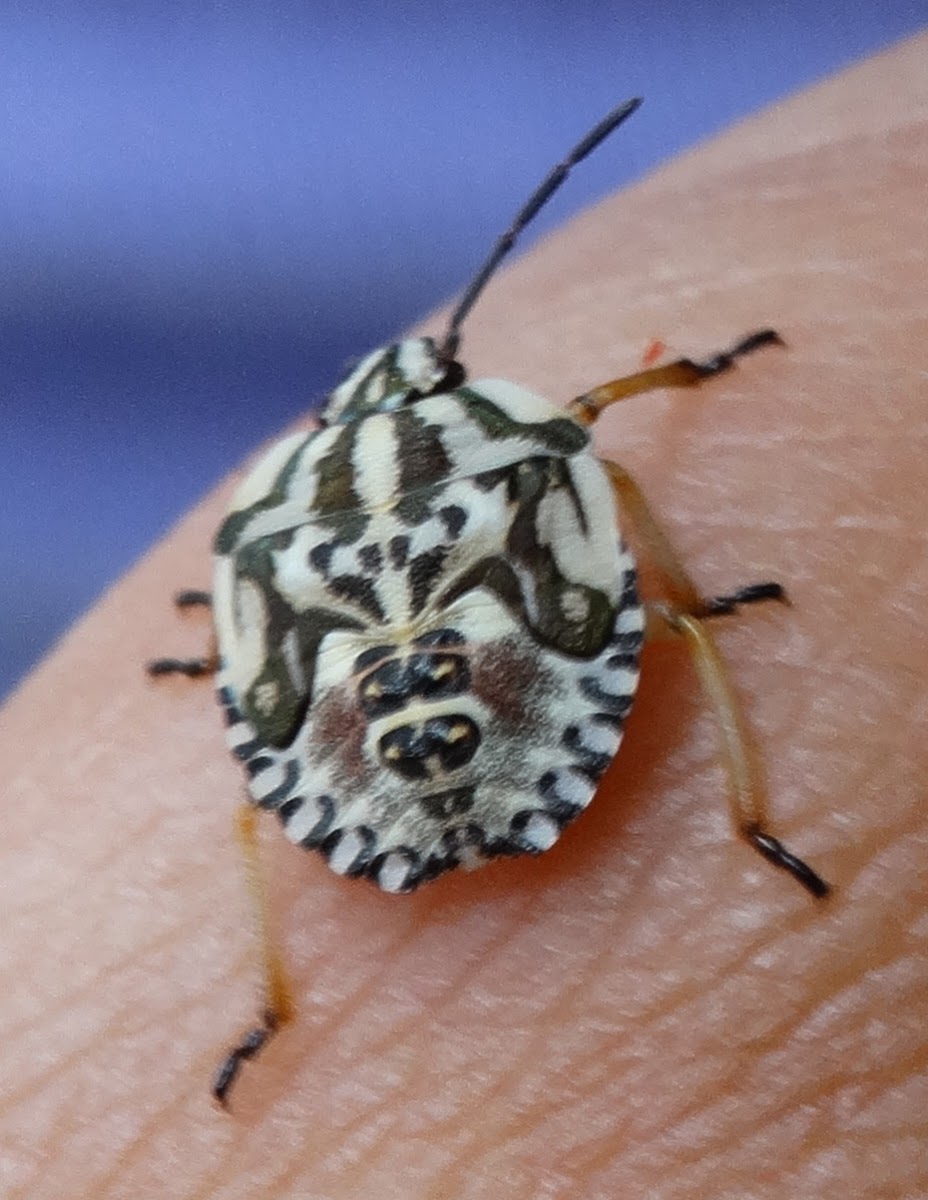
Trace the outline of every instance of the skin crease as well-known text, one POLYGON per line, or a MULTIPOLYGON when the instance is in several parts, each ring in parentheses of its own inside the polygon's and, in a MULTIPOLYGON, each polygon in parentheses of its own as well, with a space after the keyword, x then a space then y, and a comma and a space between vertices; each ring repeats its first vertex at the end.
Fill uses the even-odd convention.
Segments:
POLYGON ((768 767, 772 829, 836 886, 831 899, 818 904, 731 834, 710 718, 681 644, 652 645, 624 746, 590 810, 549 854, 450 876, 407 899, 335 877, 318 857, 288 846, 268 818, 263 847, 298 1010, 296 1021, 239 1080, 230 1117, 211 1105, 207 1088, 218 1058, 256 1015, 257 955, 231 826, 242 778, 225 749, 209 684, 144 678, 140 664, 159 653, 200 653, 208 636, 204 614, 172 612, 171 591, 208 584, 208 547, 230 489, 223 486, 99 604, 9 702, 1 723, 7 775, 2 863, 3 938, 0 1194, 12 1198, 484 1198, 914 1198, 928 1193, 928 927, 926 875, 926 423, 924 263, 928 36, 918 37, 754 119, 587 214, 499 276, 466 325, 463 355, 473 374, 509 377, 557 399, 636 369, 654 337, 678 355, 711 351, 760 326, 778 327, 789 347, 761 351, 698 392, 644 396, 613 409, 597 427, 597 444, 635 473, 700 585, 710 593, 771 576, 788 584, 794 607, 760 606, 714 624, 768 767))

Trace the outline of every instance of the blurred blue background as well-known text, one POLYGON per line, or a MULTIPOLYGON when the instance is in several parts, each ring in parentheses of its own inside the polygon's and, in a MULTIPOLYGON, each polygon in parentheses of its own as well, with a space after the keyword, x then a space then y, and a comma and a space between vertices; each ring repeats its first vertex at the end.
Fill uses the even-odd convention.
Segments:
POLYGON ((395 0, 390 4, 164 0, 151 4, 5 3, 0 30, 0 88, 4 103, 0 195, 0 696, 33 664, 77 615, 188 507, 267 436, 313 404, 335 382, 343 362, 390 338, 461 287, 528 192, 583 132, 621 99, 642 93, 648 102, 615 140, 588 161, 536 223, 525 244, 590 202, 742 116, 914 31, 928 16, 924 0, 830 3, 820 0, 594 3, 395 0))

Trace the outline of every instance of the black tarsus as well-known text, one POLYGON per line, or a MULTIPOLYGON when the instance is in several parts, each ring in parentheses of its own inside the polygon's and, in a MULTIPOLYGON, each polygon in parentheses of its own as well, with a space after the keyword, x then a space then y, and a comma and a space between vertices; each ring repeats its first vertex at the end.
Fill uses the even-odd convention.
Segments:
POLYGON ((767 581, 743 586, 732 593, 706 599, 706 612, 700 615, 711 617, 734 613, 740 605, 772 600, 788 605, 790 601, 783 585, 774 581, 767 581))
POLYGON ((749 354, 762 347, 770 345, 784 346, 785 342, 775 330, 767 328, 753 333, 745 337, 725 351, 720 352, 704 360, 696 361, 689 359, 682 359, 680 363, 693 369, 700 378, 710 377, 721 373, 731 368, 737 358, 749 354))
POLYGON ((212 1089, 213 1096, 224 1109, 228 1108, 228 1094, 236 1080, 243 1063, 255 1057, 279 1029, 279 1023, 276 1013, 269 1009, 262 1014, 262 1025, 251 1029, 236 1047, 232 1049, 217 1070, 212 1089))
MULTIPOLYGON (((215 662, 207 657, 184 659, 165 657, 150 661, 146 666, 146 672, 153 677, 172 674, 181 674, 191 678, 199 678, 215 672, 215 662)), ((181 610, 196 607, 212 607, 212 596, 210 592, 197 589, 182 589, 174 595, 174 605, 181 610)))
POLYGON ((563 161, 553 168, 519 211, 507 231, 498 238, 485 262, 472 280, 451 316, 440 354, 445 361, 454 361, 459 346, 461 326, 484 288, 505 256, 509 253, 523 229, 527 226, 562 184, 574 166, 585 158, 640 106, 642 98, 633 98, 616 108, 593 128, 574 148, 563 161))
POLYGON ((760 830, 750 828, 745 830, 745 835, 750 842, 768 861, 787 871, 816 898, 823 898, 830 894, 831 886, 803 861, 791 852, 776 838, 760 830))
POLYGON ((171 674, 181 674, 191 678, 198 678, 215 672, 215 664, 206 658, 179 659, 166 657, 150 661, 146 666, 147 673, 153 677, 171 674))
POLYGON ((212 607, 212 596, 210 592, 196 589, 184 589, 175 594, 174 600, 175 606, 182 609, 199 606, 208 607, 212 607))

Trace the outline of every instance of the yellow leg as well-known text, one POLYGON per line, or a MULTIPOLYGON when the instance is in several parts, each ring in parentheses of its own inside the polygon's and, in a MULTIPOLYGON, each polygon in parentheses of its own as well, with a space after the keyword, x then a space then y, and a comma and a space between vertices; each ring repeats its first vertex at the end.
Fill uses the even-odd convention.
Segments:
POLYGON ((245 863, 247 881, 263 958, 265 1000, 261 1015, 261 1023, 250 1031, 228 1054, 218 1069, 213 1086, 213 1095, 223 1107, 227 1107, 228 1094, 237 1077, 243 1062, 255 1057, 279 1029, 293 1019, 294 1008, 281 957, 272 934, 268 897, 260 859, 257 835, 257 811, 249 805, 242 805, 237 816, 237 832, 245 863))
POLYGON ((616 463, 602 459, 602 464, 608 473, 621 511, 635 529, 651 560, 661 573, 669 598, 676 608, 695 614, 703 612, 703 601, 669 540, 661 528, 639 486, 627 471, 616 463))
POLYGON ((783 345, 782 340, 775 331, 766 329, 747 336, 730 348, 701 361, 681 359, 669 364, 644 370, 604 384, 572 400, 567 407, 568 414, 582 424, 592 425, 606 407, 621 400, 650 391, 664 388, 697 386, 706 379, 730 369, 737 358, 766 345, 776 344, 783 345))
POLYGON ((754 753, 741 707, 731 685, 725 665, 714 639, 703 621, 684 612, 676 612, 669 606, 654 606, 648 609, 649 620, 657 626, 661 621, 672 631, 683 637, 691 654, 706 696, 714 712, 719 730, 721 750, 728 780, 729 802, 733 819, 739 834, 772 863, 786 870, 815 896, 821 898, 829 893, 830 887, 821 877, 773 836, 767 829, 766 790, 762 769, 754 753))
POLYGON ((772 600, 788 603, 784 588, 778 582, 766 581, 744 586, 729 594, 708 598, 701 595, 653 513, 638 484, 624 468, 608 460, 600 460, 610 477, 619 507, 635 530, 649 557, 662 576, 667 598, 675 609, 697 617, 719 616, 733 612, 741 604, 772 600))
POLYGON ((689 648, 706 696, 714 712, 719 729, 721 750, 727 774, 730 810, 738 833, 771 862, 790 873, 817 898, 829 894, 829 885, 767 830, 766 789, 762 768, 753 752, 743 712, 730 682, 720 653, 704 618, 733 611, 739 604, 768 599, 785 599, 781 586, 774 583, 752 584, 727 596, 704 600, 687 573, 635 481, 622 467, 607 461, 602 464, 609 473, 618 505, 631 523, 663 579, 664 601, 647 606, 647 637, 681 636, 689 648))

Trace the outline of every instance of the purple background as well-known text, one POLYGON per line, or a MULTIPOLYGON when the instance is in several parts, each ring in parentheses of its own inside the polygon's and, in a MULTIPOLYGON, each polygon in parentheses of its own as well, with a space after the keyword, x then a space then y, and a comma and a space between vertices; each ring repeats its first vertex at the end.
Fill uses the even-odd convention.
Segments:
POLYGON ((774 100, 914 31, 926 20, 925 0, 835 3, 819 0, 679 2, 501 4, 477 0, 449 5, 402 0, 386 5, 188 0, 130 4, 5 4, 0 37, 0 90, 4 103, 0 195, 0 694, 7 690, 82 610, 187 508, 264 438, 312 404, 336 380, 343 362, 388 339, 461 287, 532 186, 584 131, 620 100, 643 93, 647 103, 625 128, 574 175, 525 241, 685 147, 774 100))

